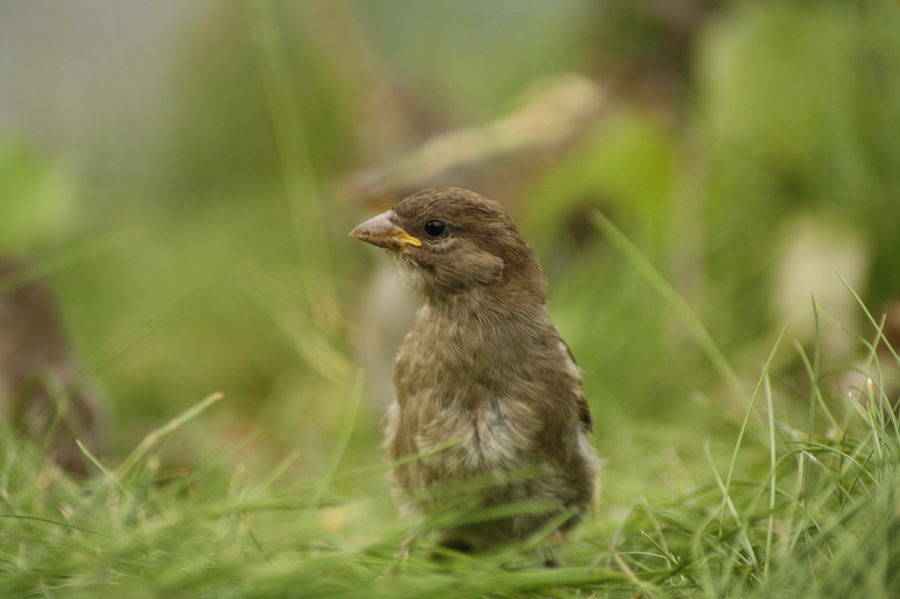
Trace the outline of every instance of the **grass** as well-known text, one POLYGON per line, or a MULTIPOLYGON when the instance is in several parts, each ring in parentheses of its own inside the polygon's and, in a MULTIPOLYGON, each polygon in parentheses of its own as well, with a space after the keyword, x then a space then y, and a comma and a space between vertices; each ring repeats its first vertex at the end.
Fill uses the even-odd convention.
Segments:
MULTIPOLYGON (((119 176, 89 180, 83 191, 63 189, 59 173, 9 163, 35 179, 9 177, 3 220, 24 231, 38 193, 79 196, 82 224, 42 248, 33 274, 51 280, 84 365, 115 397, 113 451, 88 457, 93 475, 78 481, 55 469, 44 453, 51 443, 0 430, 0 597, 696 597, 900 597, 900 441, 895 390, 888 383, 900 360, 881 332, 884 325, 848 286, 870 328, 861 336, 850 323, 835 323, 813 302, 817 340, 792 344, 789 325, 768 332, 770 292, 763 277, 783 248, 776 236, 783 219, 802 208, 854 223, 871 241, 874 264, 868 298, 874 304, 894 296, 896 184, 896 85, 896 7, 886 2, 849 20, 841 8, 781 10, 776 4, 725 11, 700 39, 696 113, 672 130, 636 112, 534 181, 534 197, 521 199, 523 233, 533 241, 551 280, 553 316, 581 364, 598 431, 595 442, 606 463, 602 504, 563 547, 567 566, 540 570, 519 547, 495 554, 435 563, 427 536, 390 578, 382 578, 413 523, 398 517, 386 484, 377 410, 368 410, 365 381, 352 350, 354 308, 372 271, 366 254, 344 237, 355 215, 328 191, 359 158, 346 148, 355 130, 378 135, 370 122, 332 115, 335 97, 347 113, 359 112, 355 68, 341 74, 337 63, 303 71, 321 50, 288 28, 289 10, 265 0, 234 5, 234 26, 247 33, 246 47, 222 22, 221 44, 202 45, 186 75, 210 78, 194 109, 184 108, 185 141, 171 148, 181 173, 154 186, 129 175, 128 165, 102 159, 119 176), (599 197, 628 235, 599 213, 594 220, 601 238, 569 253, 553 246, 560 202, 599 197), (761 57, 759 50, 788 40, 792 55, 820 61, 823 49, 854 43, 853 61, 830 61, 828 70, 761 57), (820 329, 843 325, 854 351, 832 354, 820 329), (121 205, 114 181, 135 197, 121 205), (655 264, 672 265, 674 285, 655 264), (681 154, 691 169, 669 165, 681 154)), ((450 79, 448 89, 485 89, 485 81, 450 79)), ((323 40, 341 39, 344 30, 322 22, 323 40)), ((392 40, 409 28, 400 20, 380 34, 392 40)), ((480 69, 494 76, 509 69, 487 61, 480 69)), ((0 293, 21 281, 0 280, 0 293)))
MULTIPOLYGON (((208 456, 192 470, 176 476, 160 471, 159 444, 166 435, 189 434, 188 422, 219 397, 211 397, 147 437, 116 471, 100 466, 103 475, 82 483, 73 482, 47 464, 33 449, 5 434, 0 475, 2 566, 0 589, 5 596, 291 596, 354 597, 525 596, 751 596, 892 597, 898 590, 900 503, 900 431, 886 398, 872 381, 833 416, 844 422, 841 429, 812 437, 773 417, 771 384, 764 374, 761 392, 767 402, 767 426, 754 428, 746 420, 724 463, 719 439, 704 442, 709 468, 684 487, 658 488, 653 496, 634 498, 630 505, 620 504, 622 489, 635 481, 615 480, 625 469, 609 474, 614 496, 567 548, 568 566, 553 570, 536 569, 514 553, 435 564, 426 560, 427 548, 419 549, 392 579, 379 579, 404 535, 403 525, 383 498, 334 499, 332 484, 374 476, 374 471, 334 473, 338 452, 324 477, 302 485, 279 484, 279 467, 254 484, 235 472, 227 479, 214 458, 208 456)), ((630 464, 634 477, 644 464, 630 464)), ((810 407, 810 424, 820 428, 810 407)))
MULTIPOLYGON (((116 466, 89 455, 98 475, 76 482, 54 468, 36 447, 5 431, 0 452, 0 592, 3 596, 428 597, 538 596, 595 597, 894 597, 900 588, 900 429, 891 399, 881 385, 877 347, 885 344, 878 322, 867 312, 875 332, 871 341, 859 339, 869 350, 862 387, 844 398, 828 395, 821 384, 818 349, 809 357, 798 347, 807 371, 809 393, 806 411, 782 409, 769 369, 777 353, 784 352, 784 330, 759 373, 754 392, 747 394, 702 324, 653 267, 610 223, 601 220, 601 226, 695 334, 715 369, 732 382, 713 393, 742 395, 744 417, 735 417, 706 403, 704 418, 711 424, 700 436, 686 421, 679 423, 668 452, 638 451, 630 460, 616 454, 605 475, 607 489, 601 507, 565 548, 568 566, 541 570, 514 548, 500 554, 436 563, 428 560, 428 540, 390 578, 382 578, 410 524, 397 517, 382 483, 387 464, 355 468, 344 464, 348 446, 359 441, 355 434, 362 393, 361 377, 342 399, 348 407, 344 423, 319 476, 305 481, 288 475, 295 453, 278 462, 246 460, 244 451, 259 440, 250 434, 228 451, 196 456, 190 467, 167 467, 166 442, 200 434, 223 396, 216 392, 149 434, 116 466), (681 458, 697 450, 701 459, 681 458)), ((629 422, 636 435, 650 434, 659 421, 629 422)))

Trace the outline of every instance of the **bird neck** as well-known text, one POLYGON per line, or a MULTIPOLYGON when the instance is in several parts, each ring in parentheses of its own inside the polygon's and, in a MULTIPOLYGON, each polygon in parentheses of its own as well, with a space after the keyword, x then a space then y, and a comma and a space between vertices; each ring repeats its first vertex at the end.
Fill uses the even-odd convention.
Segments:
POLYGON ((501 324, 530 323, 538 314, 545 314, 546 292, 536 293, 535 289, 514 288, 499 285, 497 286, 475 286, 459 292, 433 297, 426 297, 426 306, 437 316, 455 321, 470 321, 474 323, 501 324))
POLYGON ((506 260, 501 280, 488 284, 477 284, 455 288, 431 286, 420 288, 420 292, 427 305, 438 311, 458 314, 463 311, 481 314, 492 319, 497 315, 502 319, 509 319, 518 313, 531 314, 535 308, 542 310, 548 299, 546 278, 539 264, 529 253, 521 260, 506 260))

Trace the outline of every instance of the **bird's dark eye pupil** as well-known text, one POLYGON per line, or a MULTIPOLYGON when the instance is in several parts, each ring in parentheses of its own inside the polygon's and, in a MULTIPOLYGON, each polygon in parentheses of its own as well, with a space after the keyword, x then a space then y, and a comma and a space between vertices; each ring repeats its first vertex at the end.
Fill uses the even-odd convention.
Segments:
POLYGON ((426 233, 430 236, 437 236, 441 234, 445 231, 446 226, 444 222, 439 220, 431 220, 425 223, 424 229, 426 233))

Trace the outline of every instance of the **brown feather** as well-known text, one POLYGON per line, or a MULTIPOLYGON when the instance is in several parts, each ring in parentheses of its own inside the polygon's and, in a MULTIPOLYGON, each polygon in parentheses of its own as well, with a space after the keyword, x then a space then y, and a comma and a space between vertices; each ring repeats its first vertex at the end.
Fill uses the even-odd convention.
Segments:
POLYGON ((402 200, 394 209, 368 222, 379 226, 358 227, 353 234, 373 244, 390 249, 405 279, 426 301, 399 352, 395 370, 396 399, 391 408, 387 436, 388 457, 393 461, 419 454, 419 459, 402 463, 393 470, 393 479, 406 509, 427 515, 464 506, 479 509, 527 503, 533 508, 526 513, 454 525, 444 531, 442 543, 445 547, 478 549, 527 537, 559 517, 562 532, 575 526, 592 503, 599 463, 588 437, 593 428, 578 366, 546 312, 547 286, 542 269, 505 210, 497 204, 465 189, 427 189, 402 200))

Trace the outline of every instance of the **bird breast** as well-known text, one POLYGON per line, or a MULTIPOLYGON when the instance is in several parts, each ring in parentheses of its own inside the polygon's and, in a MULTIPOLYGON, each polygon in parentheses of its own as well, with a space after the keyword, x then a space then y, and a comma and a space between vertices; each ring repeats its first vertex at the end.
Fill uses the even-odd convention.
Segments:
POLYGON ((455 478, 462 475, 483 474, 532 466, 540 460, 537 444, 542 420, 536 412, 533 398, 545 395, 530 364, 540 357, 530 345, 502 326, 487 326, 443 318, 425 308, 399 354, 395 376, 397 395, 394 422, 389 428, 389 437, 402 437, 389 445, 395 447, 393 459, 415 452, 423 455, 421 463, 430 469, 437 478, 455 478), (426 340, 442 338, 441 343, 430 343, 426 340))
POLYGON ((533 459, 534 434, 520 423, 534 420, 527 404, 507 398, 498 398, 483 403, 473 408, 462 408, 452 405, 443 407, 434 418, 420 427, 415 435, 415 445, 423 456, 422 463, 439 478, 446 479, 465 478, 499 472, 506 472, 526 467, 533 459))

